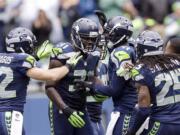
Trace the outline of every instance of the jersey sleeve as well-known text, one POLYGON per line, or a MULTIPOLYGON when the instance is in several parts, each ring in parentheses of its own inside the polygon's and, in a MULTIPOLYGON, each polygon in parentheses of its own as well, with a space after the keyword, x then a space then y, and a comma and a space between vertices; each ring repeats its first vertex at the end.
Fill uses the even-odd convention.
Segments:
POLYGON ((36 59, 32 56, 27 54, 23 54, 18 56, 17 66, 17 70, 23 74, 26 74, 27 70, 33 68, 33 67, 37 67, 37 63, 36 59))
POLYGON ((116 71, 122 68, 124 68, 124 66, 126 63, 130 63, 130 64, 134 63, 135 59, 135 54, 134 49, 131 48, 133 47, 126 46, 122 46, 116 49, 112 52, 110 57, 111 61, 115 64, 116 69, 115 69, 116 71))
POLYGON ((152 85, 153 81, 152 80, 152 75, 151 71, 142 64, 138 64, 140 65, 136 65, 131 71, 131 75, 134 81, 137 83, 148 86, 152 85))

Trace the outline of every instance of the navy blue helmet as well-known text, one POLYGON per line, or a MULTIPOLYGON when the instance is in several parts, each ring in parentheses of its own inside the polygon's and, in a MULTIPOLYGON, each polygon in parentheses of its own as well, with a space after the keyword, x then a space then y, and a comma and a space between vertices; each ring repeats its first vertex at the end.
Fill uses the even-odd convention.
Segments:
POLYGON ((7 34, 6 38, 5 43, 6 41, 6 51, 8 52, 25 53, 32 54, 34 53, 35 43, 37 42, 36 39, 35 35, 28 29, 23 27, 18 27, 13 29, 7 34))
POLYGON ((94 51, 96 48, 99 41, 99 29, 97 24, 93 21, 87 18, 81 18, 79 19, 73 23, 71 34, 72 41, 74 46, 80 50, 85 53, 94 51))
POLYGON ((133 31, 133 27, 132 22, 128 19, 122 16, 116 16, 112 18, 107 21, 104 26, 104 33, 107 41, 107 45, 109 49, 110 49, 116 46, 117 45, 122 45, 127 42, 127 41, 132 35, 133 31))
POLYGON ((162 49, 163 47, 164 42, 163 41, 161 36, 157 32, 153 31, 146 30, 139 34, 139 35, 136 40, 137 54, 138 58, 141 58, 143 56, 158 55, 163 53, 162 49))

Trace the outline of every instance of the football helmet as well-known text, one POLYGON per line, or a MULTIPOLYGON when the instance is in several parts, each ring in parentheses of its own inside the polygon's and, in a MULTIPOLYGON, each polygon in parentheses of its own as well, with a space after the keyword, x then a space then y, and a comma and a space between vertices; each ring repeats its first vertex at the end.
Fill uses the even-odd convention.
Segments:
POLYGON ((159 35, 160 34, 154 31, 146 30, 139 34, 139 35, 136 40, 136 49, 138 58, 141 58, 143 56, 158 55, 163 53, 163 45, 164 43, 161 36, 159 35))
POLYGON ((81 18, 79 19, 73 23, 72 29, 71 32, 71 38, 74 46, 82 52, 84 53, 93 52, 96 48, 99 41, 99 29, 97 24, 93 21, 89 19, 85 18, 81 18))
POLYGON ((99 48, 100 54, 100 60, 104 60, 107 54, 107 48, 106 44, 107 46, 104 35, 101 35, 101 37, 97 46, 98 50, 99 48))
POLYGON ((28 29, 23 27, 18 27, 13 29, 7 34, 6 38, 5 43, 6 41, 6 51, 9 52, 24 53, 33 54, 34 52, 35 47, 36 47, 35 43, 37 42, 36 39, 35 35, 28 29))
POLYGON ((104 26, 104 31, 105 37, 107 41, 107 46, 110 50, 111 49, 114 47, 122 45, 127 42, 128 39, 132 36, 133 30, 133 26, 131 21, 126 18, 122 16, 116 16, 112 18, 107 21, 104 26))

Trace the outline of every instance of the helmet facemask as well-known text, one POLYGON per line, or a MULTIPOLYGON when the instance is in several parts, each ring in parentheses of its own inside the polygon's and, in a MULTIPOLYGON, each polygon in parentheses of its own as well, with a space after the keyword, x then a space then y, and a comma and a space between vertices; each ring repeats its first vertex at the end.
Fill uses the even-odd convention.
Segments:
POLYGON ((13 53, 11 52, 20 53, 26 53, 32 55, 35 53, 36 39, 36 38, 33 33, 29 30, 25 28, 21 27, 19 27, 14 29, 9 32, 6 38, 6 48, 7 52, 13 53))
POLYGON ((85 37, 81 36, 81 48, 84 53, 88 53, 93 52, 96 48, 99 40, 98 36, 96 37, 85 37))
POLYGON ((115 19, 113 19, 113 18, 108 21, 104 26, 104 33, 107 44, 107 46, 109 49, 113 49, 116 45, 117 46, 125 44, 132 35, 133 32, 132 31, 133 27, 130 21, 127 20, 123 18, 124 19, 120 19, 123 17, 118 16, 120 17, 115 17, 115 19), (113 22, 114 21, 116 22, 113 22))
POLYGON ((73 25, 71 33, 71 37, 73 44, 76 49, 80 51, 84 54, 87 54, 92 52, 95 51, 96 48, 99 41, 99 34, 97 24, 96 24, 90 20, 88 20, 84 18, 82 18, 73 25), (88 24, 89 23, 91 24, 88 24))

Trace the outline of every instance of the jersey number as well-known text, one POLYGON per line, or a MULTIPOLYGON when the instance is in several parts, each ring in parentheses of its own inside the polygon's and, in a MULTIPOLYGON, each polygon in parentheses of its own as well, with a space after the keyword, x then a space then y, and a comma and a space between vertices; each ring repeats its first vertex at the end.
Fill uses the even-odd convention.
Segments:
MULTIPOLYGON (((86 70, 74 70, 74 72, 73 76, 79 79, 74 79, 74 81, 79 80, 84 81, 86 78, 86 73, 87 75, 86 70)), ((69 91, 73 92, 74 91, 75 91, 74 85, 69 85, 69 91)))
POLYGON ((161 91, 157 94, 156 98, 157 104, 157 106, 162 106, 178 102, 180 102, 180 69, 177 70, 179 71, 170 71, 169 75, 168 73, 162 74, 164 73, 157 75, 159 76, 156 76, 155 80, 156 84, 155 85, 156 87, 160 87, 161 89, 161 91), (168 96, 168 93, 172 95, 170 96, 168 96), (177 92, 178 94, 176 94, 177 92), (179 90, 179 93, 178 92, 179 90))
POLYGON ((7 91, 5 90, 8 85, 13 81, 13 72, 11 68, 7 67, 0 67, 0 79, 1 77, 0 82, 0 98, 11 98, 16 97, 16 90, 7 91))

